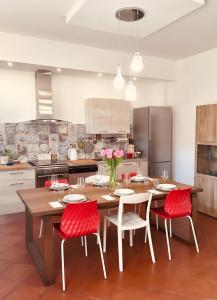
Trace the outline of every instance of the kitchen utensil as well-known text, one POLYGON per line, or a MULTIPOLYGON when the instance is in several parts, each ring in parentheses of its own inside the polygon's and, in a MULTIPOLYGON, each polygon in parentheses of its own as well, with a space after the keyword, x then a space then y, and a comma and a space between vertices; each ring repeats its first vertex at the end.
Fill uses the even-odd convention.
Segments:
POLYGON ((133 157, 136 158, 140 158, 142 156, 142 152, 141 151, 137 151, 133 153, 133 157))
POLYGON ((84 152, 87 154, 91 154, 94 150, 94 145, 92 141, 89 140, 85 143, 84 148, 84 152))

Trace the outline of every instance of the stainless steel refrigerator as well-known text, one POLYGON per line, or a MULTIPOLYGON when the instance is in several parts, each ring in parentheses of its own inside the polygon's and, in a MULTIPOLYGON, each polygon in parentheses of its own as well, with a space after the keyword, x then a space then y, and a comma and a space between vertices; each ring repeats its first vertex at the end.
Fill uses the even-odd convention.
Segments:
POLYGON ((148 160, 148 176, 161 176, 163 170, 168 170, 169 178, 172 179, 172 114, 171 107, 158 107, 151 106, 149 107, 135 108, 133 111, 133 137, 136 151, 142 151, 142 156, 148 160))

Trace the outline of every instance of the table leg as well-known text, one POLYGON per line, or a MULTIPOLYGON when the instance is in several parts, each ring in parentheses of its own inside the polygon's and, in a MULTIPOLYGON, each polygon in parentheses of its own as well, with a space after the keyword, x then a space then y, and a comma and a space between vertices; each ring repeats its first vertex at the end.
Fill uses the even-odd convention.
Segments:
POLYGON ((43 238, 44 244, 42 256, 33 238, 33 217, 30 211, 26 207, 25 214, 25 219, 26 241, 26 246, 31 256, 45 285, 49 285, 54 283, 55 279, 54 256, 53 233, 53 216, 44 216, 44 233, 43 238))

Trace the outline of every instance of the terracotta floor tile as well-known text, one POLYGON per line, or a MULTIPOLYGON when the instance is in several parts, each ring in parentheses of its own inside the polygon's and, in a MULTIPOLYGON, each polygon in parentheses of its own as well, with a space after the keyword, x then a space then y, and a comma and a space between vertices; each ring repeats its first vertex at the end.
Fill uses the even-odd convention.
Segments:
POLYGON ((29 275, 36 269, 35 266, 27 264, 20 263, 16 263, 14 264, 8 268, 7 269, 7 270, 1 273, 0 276, 3 278, 10 279, 16 281, 21 281, 27 277, 29 275))
POLYGON ((8 269, 12 264, 13 266, 13 263, 12 262, 0 259, 0 275, 1 277, 1 273, 8 269))
POLYGON ((15 288, 17 283, 16 283, 13 281, 7 279, 1 278, 0 279, 0 298, 1 300, 15 288))
MULTIPOLYGON (((216 240, 217 220, 203 215, 199 214, 199 231, 198 236, 200 251, 198 255, 194 247, 176 239, 171 239, 172 261, 168 260, 165 234, 161 231, 157 231, 155 227, 152 227, 153 242, 157 264, 152 264, 148 245, 144 245, 144 230, 138 230, 134 238, 134 246, 130 248, 128 233, 123 241, 124 272, 119 272, 118 267, 117 236, 116 228, 109 228, 107 253, 105 255, 105 259, 108 276, 106 281, 103 276, 99 252, 95 237, 88 237, 88 257, 84 257, 84 249, 81 245, 80 239, 76 239, 66 243, 65 251, 66 265, 66 292, 62 292, 61 287, 60 254, 60 240, 55 235, 55 259, 57 267, 57 275, 55 284, 49 287, 45 287, 25 246, 24 235, 24 213, 6 216, 0 216, 0 237, 1 241, 0 250, 0 299, 11 300, 29 299, 34 300, 75 300, 124 300, 130 299, 143 300, 164 300, 212 300, 217 299, 217 261, 216 256, 217 244, 216 240), (5 235, 1 233, 4 228, 5 235)), ((39 222, 36 220, 35 235, 37 240, 39 222)), ((39 247, 42 247, 42 241, 38 241, 39 247)))
POLYGON ((6 298, 3 299, 6 300, 25 300, 29 299, 34 300, 38 300, 43 294, 46 290, 48 288, 44 286, 37 272, 32 272, 32 274, 27 277, 9 293, 6 298))

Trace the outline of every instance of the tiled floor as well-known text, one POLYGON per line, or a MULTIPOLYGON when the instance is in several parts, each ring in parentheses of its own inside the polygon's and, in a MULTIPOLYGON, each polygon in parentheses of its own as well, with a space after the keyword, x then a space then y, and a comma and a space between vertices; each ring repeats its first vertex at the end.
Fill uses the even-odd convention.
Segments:
POLYGON ((44 286, 31 259, 26 251, 24 241, 24 214, 0 216, 0 299, 11 300, 31 299, 52 300, 60 299, 69 300, 97 300, 101 299, 120 300, 144 299, 153 300, 188 300, 217 299, 217 220, 203 215, 199 215, 199 232, 198 236, 201 253, 197 254, 194 247, 173 238, 171 241, 173 258, 171 262, 168 261, 166 245, 164 233, 152 227, 152 231, 156 260, 156 264, 152 264, 149 252, 148 245, 144 245, 144 230, 136 232, 134 248, 129 247, 128 235, 124 241, 124 273, 119 273, 118 268, 116 230, 109 228, 107 253, 105 256, 108 278, 104 280, 102 272, 98 250, 94 237, 88 237, 89 257, 85 258, 83 249, 78 239, 66 245, 66 272, 67 292, 61 292, 61 280, 59 252, 59 241, 56 236, 57 279, 55 285, 48 287, 44 286))

